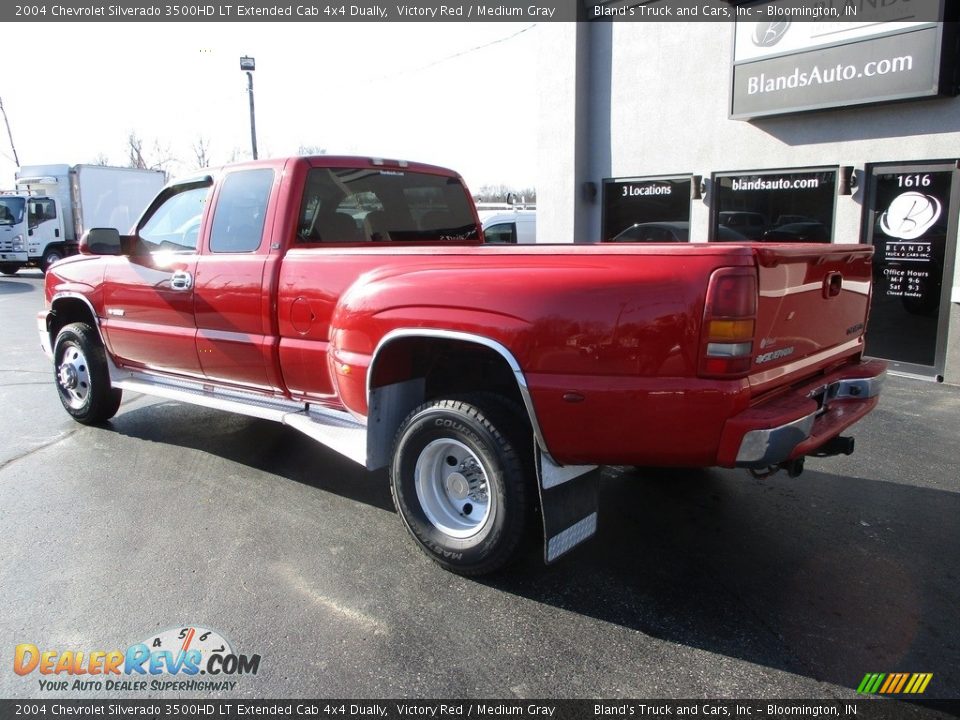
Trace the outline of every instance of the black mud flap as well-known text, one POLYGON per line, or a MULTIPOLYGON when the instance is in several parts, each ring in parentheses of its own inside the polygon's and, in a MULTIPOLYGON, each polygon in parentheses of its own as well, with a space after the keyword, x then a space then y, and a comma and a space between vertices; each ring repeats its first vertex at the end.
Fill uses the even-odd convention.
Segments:
POLYGON ((596 533, 598 512, 598 493, 600 468, 596 466, 559 466, 537 449, 537 474, 544 531, 544 558, 546 563, 551 563, 596 533))

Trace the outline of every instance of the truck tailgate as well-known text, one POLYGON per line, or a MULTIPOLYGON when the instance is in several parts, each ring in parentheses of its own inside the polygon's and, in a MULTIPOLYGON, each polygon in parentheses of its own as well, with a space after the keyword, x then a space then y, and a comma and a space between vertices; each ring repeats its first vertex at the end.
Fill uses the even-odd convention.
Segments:
POLYGON ((759 288, 756 332, 750 383, 755 394, 810 375, 845 358, 861 352, 871 293, 871 267, 872 247, 865 245, 822 245, 770 244, 756 247, 759 288))

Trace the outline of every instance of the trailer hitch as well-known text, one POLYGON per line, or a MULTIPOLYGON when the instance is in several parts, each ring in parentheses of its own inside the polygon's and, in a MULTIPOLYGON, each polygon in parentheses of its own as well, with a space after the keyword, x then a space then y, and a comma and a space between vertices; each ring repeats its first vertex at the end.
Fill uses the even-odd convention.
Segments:
POLYGON ((749 472, 755 479, 765 479, 773 476, 782 471, 786 472, 790 478, 796 478, 801 474, 804 468, 804 457, 801 457, 764 468, 760 469, 754 468, 748 468, 749 472))
POLYGON ((855 440, 853 437, 843 436, 838 436, 828 441, 811 454, 816 457, 827 457, 837 455, 850 455, 854 452, 855 440))
MULTIPOLYGON (((839 455, 851 455, 855 448, 855 438, 847 436, 838 436, 829 440, 808 455, 815 457, 827 457, 839 455)), ((749 469, 752 476, 759 479, 768 478, 781 471, 786 471, 789 477, 796 478, 801 474, 804 468, 804 456, 803 456, 761 469, 749 469)))

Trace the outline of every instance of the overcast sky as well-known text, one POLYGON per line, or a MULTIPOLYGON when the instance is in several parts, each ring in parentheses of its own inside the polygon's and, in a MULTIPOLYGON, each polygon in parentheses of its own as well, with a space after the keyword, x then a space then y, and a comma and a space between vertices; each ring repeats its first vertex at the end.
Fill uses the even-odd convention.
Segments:
MULTIPOLYGON (((102 154, 113 164, 127 165, 127 138, 132 130, 142 138, 148 159, 154 155, 154 142, 181 161, 174 173, 188 172, 197 164, 192 147, 201 136, 208 141, 213 164, 225 163, 234 155, 249 158, 250 144, 246 75, 238 68, 241 54, 256 57, 254 81, 258 143, 261 157, 294 154, 301 145, 323 147, 331 154, 355 154, 404 158, 449 166, 461 172, 471 187, 494 183, 531 187, 535 182, 537 27, 526 23, 115 23, 23 23, 9 26, 0 45, 0 92, 21 164, 94 162, 102 154)), ((0 188, 12 187, 15 166, 5 133, 0 136, 0 188)))

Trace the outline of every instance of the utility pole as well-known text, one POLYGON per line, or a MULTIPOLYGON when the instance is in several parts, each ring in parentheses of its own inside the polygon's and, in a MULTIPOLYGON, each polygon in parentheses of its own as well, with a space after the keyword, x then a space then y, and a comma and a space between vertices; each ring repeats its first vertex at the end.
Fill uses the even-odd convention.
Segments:
POLYGON ((253 71, 255 71, 255 59, 247 56, 240 57, 240 64, 241 70, 246 72, 248 83, 249 105, 251 136, 252 156, 254 160, 258 159, 255 119, 254 94, 253 85, 253 71))
MULTIPOLYGON (((2 112, 7 131, 10 144, 16 166, 19 170, 20 165, 16 149, 15 148, 7 115, 3 106, 2 99, 0 99, 0 112, 2 112)), ((252 90, 251 92, 251 110, 252 108, 252 90)))

